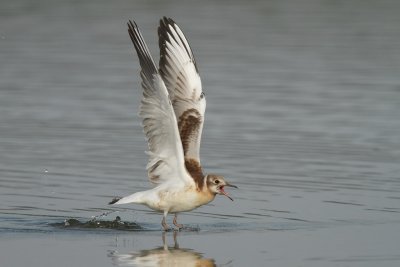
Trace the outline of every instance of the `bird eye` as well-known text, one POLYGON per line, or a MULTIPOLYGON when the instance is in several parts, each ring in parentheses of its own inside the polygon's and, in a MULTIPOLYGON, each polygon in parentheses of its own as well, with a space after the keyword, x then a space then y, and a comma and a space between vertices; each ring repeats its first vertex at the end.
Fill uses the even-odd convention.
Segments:
POLYGON ((205 93, 203 91, 200 96, 201 100, 202 99, 205 97, 205 93))
POLYGON ((213 183, 218 184, 221 182, 219 180, 214 180, 216 181, 213 183))

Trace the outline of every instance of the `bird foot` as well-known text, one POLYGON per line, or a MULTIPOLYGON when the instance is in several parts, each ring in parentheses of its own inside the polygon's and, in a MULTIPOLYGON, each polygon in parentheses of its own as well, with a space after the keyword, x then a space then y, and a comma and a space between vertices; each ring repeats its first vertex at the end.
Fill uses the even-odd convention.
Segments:
POLYGON ((163 220, 162 223, 163 230, 167 232, 168 231, 172 230, 171 229, 167 223, 166 224, 165 220, 163 220))
POLYGON ((184 228, 184 225, 182 224, 174 224, 177 228, 178 231, 184 228))
POLYGON ((170 225, 162 225, 164 231, 166 232, 171 231, 171 227, 168 226, 170 225))
POLYGON ((184 227, 184 225, 182 224, 178 224, 177 222, 177 218, 175 215, 173 222, 173 223, 178 229, 178 231, 184 227))

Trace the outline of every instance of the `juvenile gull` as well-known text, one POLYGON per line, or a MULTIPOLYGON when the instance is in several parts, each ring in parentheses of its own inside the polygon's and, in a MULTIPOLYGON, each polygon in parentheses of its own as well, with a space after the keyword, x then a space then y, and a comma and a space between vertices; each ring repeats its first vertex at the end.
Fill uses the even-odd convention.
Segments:
POLYGON ((184 226, 177 223, 177 213, 189 211, 212 201, 217 194, 224 195, 233 200, 224 190, 224 186, 237 187, 225 181, 224 176, 213 174, 204 174, 200 162, 199 152, 206 105, 205 95, 202 90, 201 80, 193 53, 183 33, 172 19, 164 17, 160 22, 158 30, 160 53, 159 70, 155 65, 144 39, 135 22, 128 21, 128 31, 138 56, 140 64, 143 93, 139 114, 141 118, 149 149, 147 153, 149 157, 147 168, 149 180, 156 186, 152 189, 136 193, 113 201, 109 204, 123 204, 132 203, 143 204, 156 211, 163 213, 162 225, 165 231, 169 229, 166 221, 167 213, 175 213, 173 224, 180 229, 184 226))

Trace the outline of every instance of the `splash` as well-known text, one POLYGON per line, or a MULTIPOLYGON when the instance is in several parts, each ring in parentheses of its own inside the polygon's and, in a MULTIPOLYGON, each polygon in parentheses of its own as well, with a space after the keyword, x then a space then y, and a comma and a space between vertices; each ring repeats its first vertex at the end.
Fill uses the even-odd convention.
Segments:
POLYGON ((132 222, 126 222, 122 221, 120 217, 116 216, 115 220, 110 221, 104 220, 100 220, 97 218, 106 216, 108 214, 103 214, 98 216, 94 216, 91 220, 85 222, 74 218, 67 219, 62 223, 56 223, 52 224, 52 226, 69 229, 111 229, 118 230, 133 231, 144 230, 141 226, 136 223, 132 222))

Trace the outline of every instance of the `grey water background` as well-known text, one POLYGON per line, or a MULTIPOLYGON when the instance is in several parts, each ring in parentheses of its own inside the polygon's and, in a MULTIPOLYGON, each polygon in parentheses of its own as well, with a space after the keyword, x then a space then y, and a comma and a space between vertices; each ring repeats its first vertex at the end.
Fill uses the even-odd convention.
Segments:
POLYGON ((0 266, 7 266, 221 266, 400 266, 400 1, 305 1, 44 1, 1 1, 0 24, 0 266), (176 238, 180 248, 174 246, 174 233, 165 234, 165 247, 160 225, 161 216, 141 206, 110 207, 106 204, 114 196, 123 196, 149 187, 146 177, 146 146, 137 114, 140 98, 138 62, 126 30, 127 19, 137 20, 154 57, 158 60, 157 33, 158 19, 165 15, 174 18, 188 37, 198 62, 207 99, 206 119, 201 152, 205 171, 223 174, 241 189, 229 191, 235 202, 219 196, 210 204, 180 216, 180 222, 198 230, 178 233, 176 238), (137 222, 145 231, 120 231, 113 229, 66 229, 52 226, 70 218, 87 221, 94 218, 111 221, 118 215, 124 221, 137 222))

